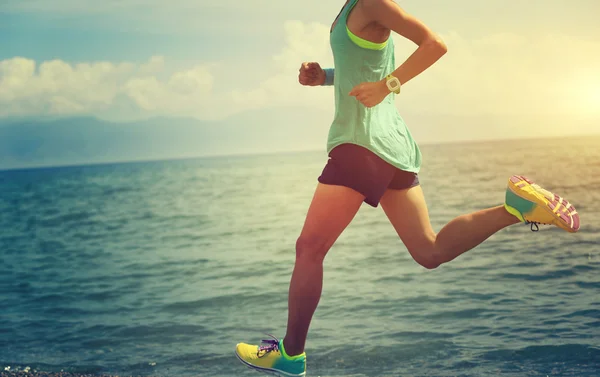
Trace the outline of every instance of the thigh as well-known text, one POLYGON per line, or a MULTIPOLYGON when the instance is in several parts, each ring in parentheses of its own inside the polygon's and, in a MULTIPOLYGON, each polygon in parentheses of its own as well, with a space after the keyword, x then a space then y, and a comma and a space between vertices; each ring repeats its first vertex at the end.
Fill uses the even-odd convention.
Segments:
POLYGON ((364 199, 363 195, 352 189, 342 186, 318 183, 304 223, 299 242, 314 246, 315 252, 322 252, 326 253, 344 230, 350 223, 360 208, 364 199))
POLYGON ((418 254, 430 252, 434 248, 436 235, 431 225, 427 206, 421 186, 418 185, 407 189, 401 190, 388 189, 385 193, 381 200, 381 204, 384 211, 400 238, 414 258, 419 258, 418 254))

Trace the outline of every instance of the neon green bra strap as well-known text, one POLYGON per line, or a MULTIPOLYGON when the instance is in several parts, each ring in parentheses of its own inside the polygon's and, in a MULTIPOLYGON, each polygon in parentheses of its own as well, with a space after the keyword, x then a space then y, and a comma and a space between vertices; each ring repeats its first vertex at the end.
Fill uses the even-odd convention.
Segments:
POLYGON ((385 42, 379 43, 368 41, 359 37, 354 34, 349 30, 348 26, 346 26, 346 29, 349 37, 354 43, 360 47, 367 49, 376 50, 381 50, 385 48, 388 42, 387 39, 385 42))

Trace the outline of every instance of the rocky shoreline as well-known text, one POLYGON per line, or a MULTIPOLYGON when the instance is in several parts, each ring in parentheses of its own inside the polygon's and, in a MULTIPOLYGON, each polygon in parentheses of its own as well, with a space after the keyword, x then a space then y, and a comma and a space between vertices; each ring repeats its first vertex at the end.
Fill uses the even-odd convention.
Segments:
POLYGON ((0 371, 0 377, 142 377, 140 376, 115 376, 100 374, 87 374, 68 372, 60 371, 62 372, 55 372, 31 371, 26 371, 23 370, 19 371, 0 371))

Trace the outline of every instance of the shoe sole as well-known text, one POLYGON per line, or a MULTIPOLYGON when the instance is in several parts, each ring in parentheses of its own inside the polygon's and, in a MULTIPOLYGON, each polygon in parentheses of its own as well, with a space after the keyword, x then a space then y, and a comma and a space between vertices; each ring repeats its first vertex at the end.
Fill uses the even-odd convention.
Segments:
POLYGON ((544 197, 543 199, 524 190, 524 188, 533 186, 535 183, 526 177, 515 175, 510 178, 509 183, 509 188, 514 194, 539 206, 543 208, 557 221, 553 224, 568 232, 573 233, 578 231, 580 227, 580 218, 574 206, 570 204, 567 200, 553 193, 554 197, 552 201, 551 201, 544 197))
POLYGON ((235 354, 238 359, 242 364, 251 369, 255 371, 280 377, 305 377, 306 373, 305 372, 301 374, 290 374, 285 372, 274 370, 274 369, 258 367, 248 363, 239 356, 237 352, 235 352, 235 354))

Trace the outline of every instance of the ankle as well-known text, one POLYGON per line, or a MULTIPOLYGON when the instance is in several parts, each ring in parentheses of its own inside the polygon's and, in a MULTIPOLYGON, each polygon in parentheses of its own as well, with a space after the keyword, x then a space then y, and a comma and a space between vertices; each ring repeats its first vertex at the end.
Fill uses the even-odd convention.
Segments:
POLYGON ((305 351, 301 348, 303 347, 298 347, 295 343, 288 340, 288 337, 284 337, 283 341, 282 342, 283 348, 282 353, 287 356, 290 357, 296 356, 301 354, 305 351))
POLYGON ((516 224, 521 223, 521 221, 517 216, 517 212, 514 212, 510 210, 505 206, 501 206, 501 210, 500 211, 503 215, 503 220, 508 226, 516 224))

